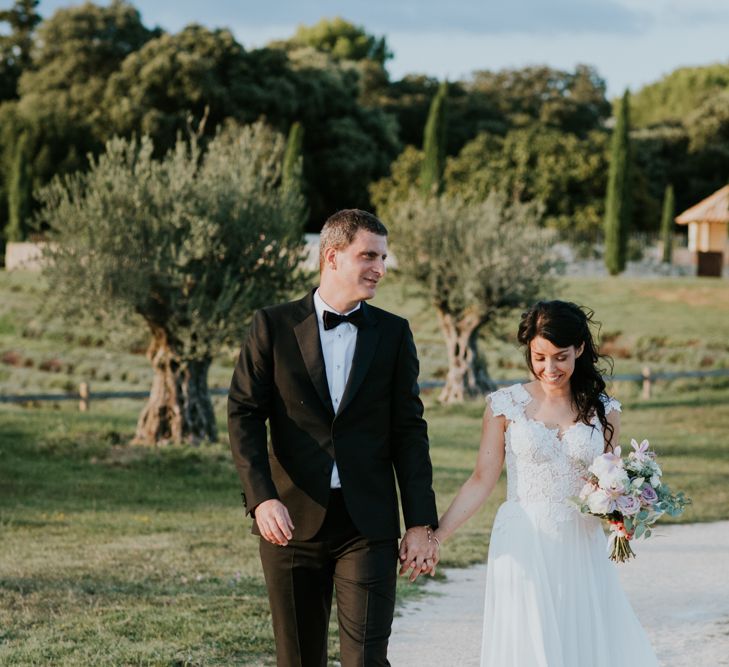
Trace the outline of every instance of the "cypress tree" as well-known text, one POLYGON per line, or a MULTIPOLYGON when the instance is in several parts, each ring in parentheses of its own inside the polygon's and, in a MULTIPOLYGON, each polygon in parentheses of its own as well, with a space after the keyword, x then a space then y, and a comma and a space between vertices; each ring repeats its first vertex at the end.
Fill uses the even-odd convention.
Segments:
POLYGON ((611 141, 611 150, 605 212, 605 263, 611 275, 619 274, 625 269, 632 200, 632 192, 630 186, 629 96, 630 91, 626 90, 620 103, 618 114, 611 141))
POLYGON ((300 122, 296 121, 291 125, 287 139, 283 164, 282 169, 282 183, 285 189, 292 186, 300 187, 301 183, 301 167, 304 129, 300 122))
POLYGON ((446 142, 446 105, 448 85, 445 80, 440 85, 436 94, 431 103, 424 133, 424 158, 420 174, 421 190, 426 196, 432 194, 439 194, 442 189, 442 179, 445 166, 446 142))
POLYGON ((673 229, 675 212, 674 193, 673 186, 670 184, 666 186, 663 202, 663 207, 661 225, 661 234, 663 250, 662 257, 662 262, 671 264, 672 260, 673 229))
POLYGON ((13 155, 7 187, 8 213, 8 222, 5 233, 6 241, 21 241, 24 237, 24 228, 26 220, 30 212, 31 185, 30 172, 27 157, 27 135, 23 132, 19 138, 13 155))

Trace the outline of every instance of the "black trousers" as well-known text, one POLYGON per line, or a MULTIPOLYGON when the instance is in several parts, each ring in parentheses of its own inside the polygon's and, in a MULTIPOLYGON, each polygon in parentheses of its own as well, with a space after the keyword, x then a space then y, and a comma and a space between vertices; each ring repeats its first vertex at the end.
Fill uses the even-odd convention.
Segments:
POLYGON ((341 661, 342 667, 371 667, 388 665, 387 648, 394 612, 396 583, 397 541, 393 539, 375 541, 367 539, 358 533, 348 514, 340 491, 332 490, 328 511, 322 528, 311 541, 292 541, 285 547, 272 544, 261 538, 260 552, 271 608, 278 667, 327 667, 327 640, 333 588, 336 589, 341 661))

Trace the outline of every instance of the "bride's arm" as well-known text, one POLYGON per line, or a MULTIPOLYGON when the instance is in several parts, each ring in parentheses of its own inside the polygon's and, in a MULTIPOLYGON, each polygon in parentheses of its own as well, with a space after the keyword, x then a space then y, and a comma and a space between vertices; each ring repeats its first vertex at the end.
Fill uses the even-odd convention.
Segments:
POLYGON ((500 475, 503 464, 505 451, 505 416, 495 416, 488 404, 484 414, 480 446, 475 469, 469 478, 460 489, 450 506, 439 521, 439 526, 435 534, 439 542, 445 541, 469 518, 474 514, 490 495, 500 475))

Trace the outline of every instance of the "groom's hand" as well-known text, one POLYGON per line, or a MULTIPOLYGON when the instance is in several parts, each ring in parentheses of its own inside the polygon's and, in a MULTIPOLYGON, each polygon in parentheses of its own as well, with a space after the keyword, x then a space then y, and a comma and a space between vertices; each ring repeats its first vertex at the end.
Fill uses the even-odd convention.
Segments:
POLYGON ((401 564, 399 574, 402 575, 411 570, 409 580, 413 583, 420 575, 429 573, 433 575, 439 559, 438 546, 433 537, 432 529, 424 526, 409 528, 402 539, 399 552, 401 564))
POLYGON ((276 499, 271 499, 261 503, 255 507, 254 516, 262 537, 269 542, 282 546, 286 546, 291 538, 292 539, 294 527, 287 509, 283 503, 276 499))

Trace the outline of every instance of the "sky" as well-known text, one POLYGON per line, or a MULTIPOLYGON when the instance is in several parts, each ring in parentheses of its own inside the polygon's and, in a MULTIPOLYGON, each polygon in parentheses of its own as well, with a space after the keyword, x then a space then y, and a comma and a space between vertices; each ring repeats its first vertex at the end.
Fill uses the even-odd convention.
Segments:
MULTIPOLYGON (((634 91, 679 67, 729 61, 729 0, 451 0, 450 4, 442 0, 210 0, 137 0, 133 3, 140 11, 145 25, 175 32, 190 22, 231 29, 237 40, 247 48, 263 47, 267 42, 291 36, 300 24, 311 25, 323 17, 341 16, 378 36, 384 35, 394 56, 387 66, 393 80, 410 73, 419 73, 452 80, 465 78, 476 69, 493 70, 539 64, 570 70, 580 63, 594 66, 607 83, 609 97, 618 96, 626 87, 634 91)), ((40 0, 40 14, 48 18, 57 8, 81 3, 67 0, 40 0)))

